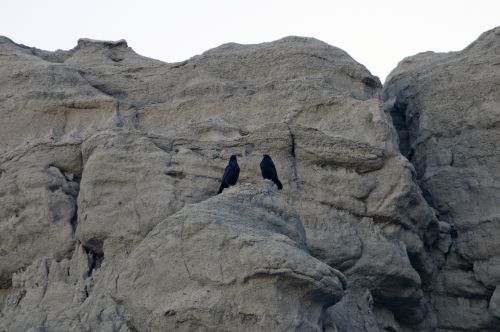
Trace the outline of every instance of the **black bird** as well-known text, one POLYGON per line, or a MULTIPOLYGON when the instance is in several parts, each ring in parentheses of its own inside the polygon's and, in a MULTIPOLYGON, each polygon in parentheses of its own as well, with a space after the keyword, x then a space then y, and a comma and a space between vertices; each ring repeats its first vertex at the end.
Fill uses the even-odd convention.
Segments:
POLYGON ((278 178, 276 168, 270 156, 266 154, 264 154, 262 160, 260 164, 261 172, 264 179, 268 179, 273 181, 278 187, 279 191, 283 188, 282 184, 278 178))
POLYGON ((231 155, 229 162, 224 171, 224 172, 223 176, 221 180, 221 184, 219 190, 217 194, 219 194, 225 189, 223 188, 227 188, 230 186, 235 185, 238 179, 240 171, 240 169, 237 162, 236 155, 231 155))

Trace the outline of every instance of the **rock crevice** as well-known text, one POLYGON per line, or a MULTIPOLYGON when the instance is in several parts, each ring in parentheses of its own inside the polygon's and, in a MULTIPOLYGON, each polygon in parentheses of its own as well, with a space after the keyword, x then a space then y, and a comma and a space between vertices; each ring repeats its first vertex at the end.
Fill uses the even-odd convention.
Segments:
POLYGON ((500 212, 498 201, 500 184, 499 179, 500 152, 497 143, 500 139, 498 129, 500 97, 497 91, 500 72, 492 69, 500 50, 500 27, 483 34, 480 38, 462 51, 443 54, 423 53, 404 59, 390 75, 384 87, 383 98, 397 130, 401 150, 413 164, 417 175, 416 180, 422 189, 425 199, 435 211, 440 221, 440 238, 436 246, 428 250, 435 258, 436 271, 427 279, 426 296, 433 302, 438 328, 450 330, 495 330, 500 323, 487 308, 493 300, 492 293, 498 283, 496 263, 499 253, 496 249, 498 240, 498 223, 500 212))

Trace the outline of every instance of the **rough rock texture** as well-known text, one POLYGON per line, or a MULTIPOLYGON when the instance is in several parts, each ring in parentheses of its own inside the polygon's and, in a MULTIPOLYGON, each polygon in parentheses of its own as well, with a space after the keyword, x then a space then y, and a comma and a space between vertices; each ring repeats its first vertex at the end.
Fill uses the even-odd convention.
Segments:
POLYGON ((76 248, 71 259, 59 262, 45 258, 37 260, 24 271, 13 276, 13 287, 7 299, 3 320, 8 331, 27 330, 31 327, 50 330, 100 330, 115 331, 202 330, 206 331, 227 330, 281 330, 322 331, 324 314, 327 308, 342 297, 346 281, 341 273, 307 254, 304 229, 297 213, 268 182, 257 188, 251 185, 229 189, 228 193, 185 208, 158 224, 127 258, 120 262, 97 262, 81 245, 76 248), (102 265, 95 271, 96 264, 102 265))
MULTIPOLYGON (((489 305, 496 273, 493 251, 475 247, 475 233, 465 236, 466 231, 421 195, 422 175, 420 166, 414 166, 399 152, 398 135, 381 99, 381 82, 343 51, 311 38, 288 37, 274 42, 255 45, 226 44, 183 62, 169 64, 139 56, 124 41, 106 42, 81 39, 73 50, 49 52, 22 46, 2 36, 0 42, 0 299, 0 330, 154 331, 158 330, 241 331, 396 331, 456 329, 453 310, 463 311, 471 328, 493 329, 496 296, 489 305), (240 184, 216 196, 219 180, 230 154, 238 154, 240 184), (282 192, 261 178, 259 165, 263 152, 272 156, 284 187, 282 192)), ((497 231, 492 220, 481 228, 484 237, 494 241, 497 231)))
POLYGON ((341 273, 309 255, 305 246, 305 233, 297 212, 267 182, 267 188, 257 189, 249 185, 229 189, 227 194, 212 198, 196 205, 196 209, 186 207, 154 228, 128 259, 117 280, 117 298, 124 306, 134 326, 139 330, 232 330, 276 330, 323 331, 322 318, 328 306, 335 303, 342 297, 346 278, 341 273))
POLYGON ((79 172, 80 164, 79 155, 79 146, 71 145, 56 145, 50 147, 44 146, 35 146, 17 151, 9 151, 1 156, 0 199, 0 287, 9 287, 12 273, 28 265, 37 257, 53 256, 60 260, 70 254, 75 245, 74 231, 77 210, 76 199, 79 189, 78 178, 63 169, 79 172))
POLYGON ((426 200, 435 210, 442 226, 442 245, 438 246, 445 256, 437 261, 438 272, 430 281, 429 292, 437 312, 437 324, 439 328, 450 330, 498 330, 500 323, 496 307, 498 295, 492 297, 493 291, 500 283, 500 157, 500 27, 483 34, 474 42, 462 51, 443 54, 428 52, 404 59, 387 79, 383 94, 387 111, 391 114, 398 132, 400 148, 415 167, 418 182, 422 189, 426 200))

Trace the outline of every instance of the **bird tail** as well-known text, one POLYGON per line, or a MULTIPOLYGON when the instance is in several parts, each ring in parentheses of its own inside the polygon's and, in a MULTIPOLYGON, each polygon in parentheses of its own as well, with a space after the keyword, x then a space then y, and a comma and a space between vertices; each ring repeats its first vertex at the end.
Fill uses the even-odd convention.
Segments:
POLYGON ((282 183, 278 180, 280 179, 277 179, 276 182, 277 185, 279 190, 281 190, 283 187, 282 183))
POLYGON ((228 186, 225 186, 224 182, 222 182, 219 189, 217 193, 218 194, 222 193, 223 189, 227 187, 228 186))

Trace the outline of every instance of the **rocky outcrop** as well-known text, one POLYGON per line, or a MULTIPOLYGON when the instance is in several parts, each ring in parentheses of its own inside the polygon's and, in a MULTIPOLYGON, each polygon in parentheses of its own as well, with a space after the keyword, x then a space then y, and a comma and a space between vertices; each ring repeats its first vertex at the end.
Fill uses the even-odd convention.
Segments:
POLYGON ((11 275, 16 271, 28 265, 38 257, 48 256, 60 259, 69 256, 75 245, 75 239, 73 233, 76 226, 76 199, 79 189, 79 177, 74 173, 82 173, 79 158, 79 146, 70 144, 56 144, 51 146, 37 145, 5 153, 1 156, 0 199, 0 288, 10 287, 11 281, 11 275))
POLYGON ((500 226, 500 208, 499 204, 500 182, 500 99, 499 88, 500 74, 498 58, 500 51, 500 27, 483 34, 474 42, 462 51, 443 54, 424 53, 404 59, 390 75, 384 88, 383 98, 398 130, 400 148, 415 167, 418 182, 428 203, 435 209, 443 227, 442 245, 441 249, 446 255, 438 261, 439 272, 430 281, 429 292, 437 312, 437 326, 442 329, 457 330, 493 330, 499 326, 500 322, 494 318, 496 298, 491 296, 500 281, 498 241, 500 226))
MULTIPOLYGON (((48 52, 17 44, 6 38, 0 38, 0 115, 0 198, 0 326, 7 330, 90 330, 115 331, 196 330, 401 331, 456 327, 438 322, 452 320, 454 307, 474 315, 471 325, 491 329, 497 297, 491 297, 492 287, 476 276, 496 274, 488 263, 490 251, 466 249, 474 246, 474 235, 464 236, 466 230, 446 217, 429 199, 429 188, 421 189, 422 169, 400 154, 399 147, 404 148, 404 133, 412 130, 398 125, 384 110, 380 81, 342 50, 311 38, 288 37, 277 41, 254 45, 226 44, 180 63, 169 64, 139 56, 124 41, 106 42, 81 39, 73 50, 48 52), (237 154, 241 170, 239 184, 215 196, 222 173, 230 154, 237 154), (281 192, 260 176, 259 163, 264 152, 272 156, 284 187, 281 192)), ((388 89, 386 107, 400 104, 388 89)), ((481 228, 493 241, 496 228, 481 228)))
POLYGON ((117 280, 117 298, 124 306, 134 326, 139 330, 175 329, 189 331, 194 329, 211 330, 284 330, 323 331, 322 318, 326 309, 342 297, 345 284, 344 275, 309 255, 305 245, 305 232, 296 211, 268 184, 261 190, 248 185, 229 189, 227 193, 207 200, 192 207, 186 207, 157 226, 142 242, 128 259, 117 280))
POLYGON ((7 329, 14 331, 35 328, 50 330, 98 330, 105 331, 208 330, 290 330, 323 331, 323 317, 327 308, 341 298, 346 285, 345 277, 338 271, 307 254, 304 229, 297 213, 269 183, 264 183, 259 187, 245 185, 230 189, 227 193, 184 208, 159 224, 135 247, 131 254, 121 261, 98 261, 80 245, 75 250, 71 258, 60 261, 48 258, 38 259, 24 271, 13 275, 13 284, 7 300, 2 319, 7 329))

